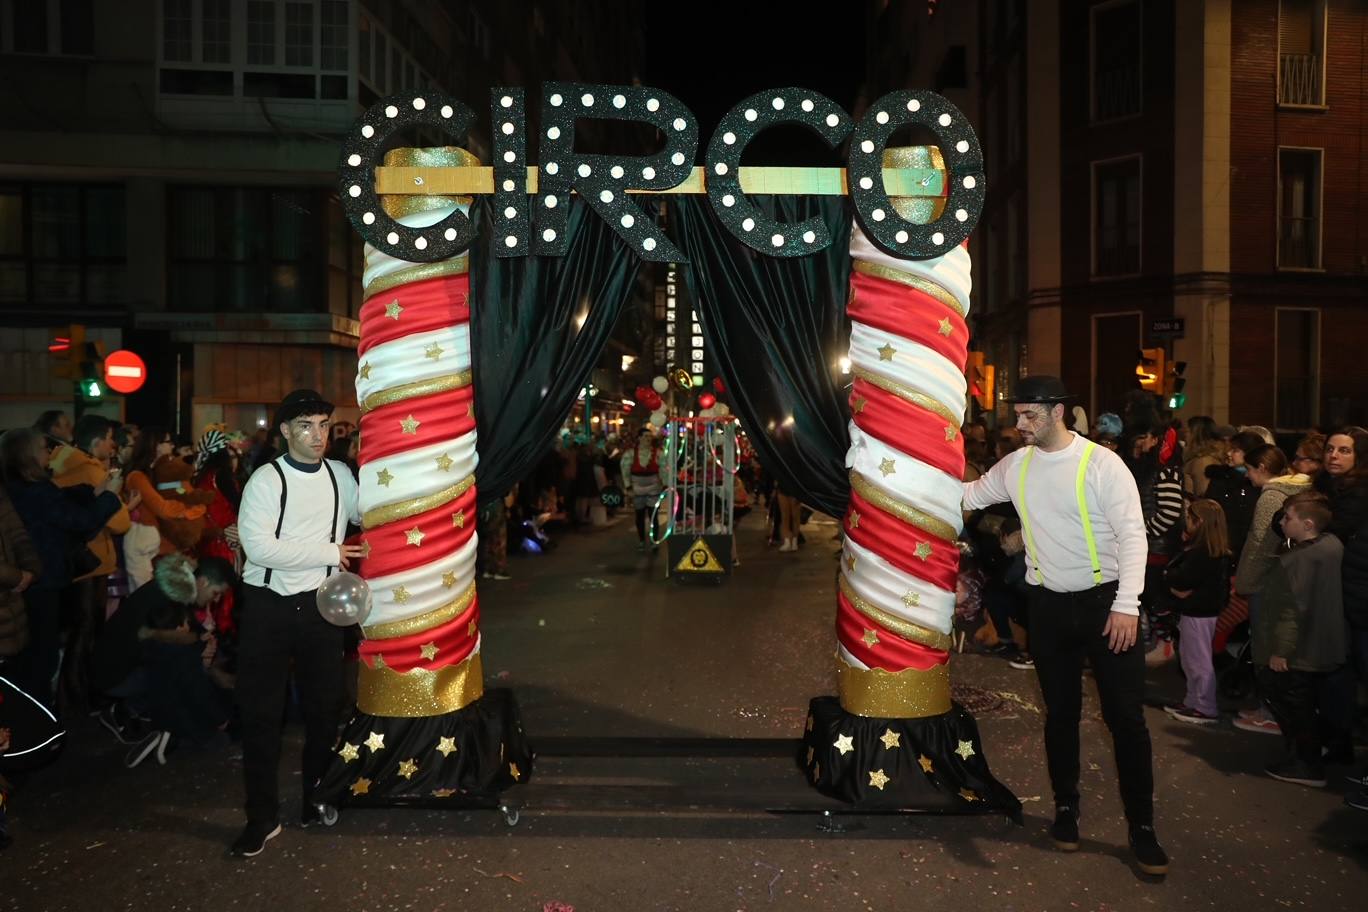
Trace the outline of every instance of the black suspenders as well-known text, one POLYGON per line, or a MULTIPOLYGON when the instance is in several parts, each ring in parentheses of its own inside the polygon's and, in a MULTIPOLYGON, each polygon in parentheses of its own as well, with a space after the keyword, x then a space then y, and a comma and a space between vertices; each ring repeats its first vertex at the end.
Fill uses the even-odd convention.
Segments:
MULTIPOLYGON (((336 543, 337 538, 337 526, 340 510, 340 493, 335 474, 324 458, 323 466, 327 473, 333 489, 333 510, 329 542, 336 543)), ((273 460, 270 464, 279 477, 281 485, 278 519, 274 535, 279 540, 283 525, 287 500, 287 487, 284 473, 277 460, 273 460)), ((273 574, 273 568, 268 567, 265 572, 263 584, 269 587, 273 574)), ((335 568, 329 565, 325 575, 330 576, 335 568)))

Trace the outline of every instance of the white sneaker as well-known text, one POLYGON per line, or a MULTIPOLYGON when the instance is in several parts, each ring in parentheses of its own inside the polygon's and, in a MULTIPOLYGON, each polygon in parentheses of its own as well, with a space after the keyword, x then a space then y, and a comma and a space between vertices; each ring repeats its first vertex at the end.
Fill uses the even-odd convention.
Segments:
POLYGON ((797 550, 797 545, 795 539, 785 539, 784 542, 779 549, 780 552, 793 552, 797 550))

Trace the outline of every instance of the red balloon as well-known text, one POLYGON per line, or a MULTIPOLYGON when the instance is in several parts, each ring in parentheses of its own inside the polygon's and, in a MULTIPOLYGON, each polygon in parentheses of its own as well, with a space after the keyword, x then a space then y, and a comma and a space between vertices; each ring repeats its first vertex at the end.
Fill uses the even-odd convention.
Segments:
POLYGON ((704 393, 699 396, 699 403, 702 408, 712 408, 716 403, 716 397, 710 393, 704 393))

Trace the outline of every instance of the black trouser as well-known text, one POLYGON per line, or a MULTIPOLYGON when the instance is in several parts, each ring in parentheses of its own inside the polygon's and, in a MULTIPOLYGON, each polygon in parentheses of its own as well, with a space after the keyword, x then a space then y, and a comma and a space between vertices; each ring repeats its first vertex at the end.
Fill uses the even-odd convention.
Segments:
POLYGON ((1305 764, 1316 771, 1323 768, 1322 748, 1323 744, 1322 727, 1323 719, 1318 716, 1317 709, 1327 687, 1332 685, 1340 677, 1337 672, 1317 673, 1292 669, 1282 672, 1276 672, 1266 666, 1257 666, 1256 673, 1259 690, 1274 718, 1278 723, 1289 751, 1305 764))
POLYGON ((1153 823, 1153 781, 1151 743, 1143 712, 1145 660, 1140 642, 1118 655, 1110 650, 1103 634, 1118 588, 1114 582, 1076 593, 1058 593, 1037 586, 1032 591, 1029 619, 1030 647, 1046 706, 1045 745, 1056 805, 1077 806, 1080 768, 1079 728, 1082 702, 1082 668, 1085 655, 1090 662, 1098 690, 1104 720, 1110 730, 1126 816, 1131 825, 1153 823))
POLYGON ((292 661, 305 727, 302 772, 305 804, 310 801, 314 786, 325 771, 336 736, 342 708, 344 630, 325 621, 317 609, 315 591, 283 597, 266 588, 244 585, 239 621, 239 665, 235 694, 241 712, 247 818, 252 823, 273 824, 279 813, 278 771, 282 740, 282 725, 292 661))

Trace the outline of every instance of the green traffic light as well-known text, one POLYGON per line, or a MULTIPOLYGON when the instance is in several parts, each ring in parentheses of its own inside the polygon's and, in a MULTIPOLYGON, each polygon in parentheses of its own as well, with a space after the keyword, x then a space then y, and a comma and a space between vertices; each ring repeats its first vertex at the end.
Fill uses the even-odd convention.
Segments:
POLYGON ((86 397, 92 399, 100 398, 102 395, 102 388, 97 380, 89 378, 83 381, 83 392, 86 397))
POLYGON ((1187 394, 1179 392, 1171 396, 1168 400, 1167 407, 1171 410, 1177 410, 1181 409, 1185 406, 1187 399, 1187 394))

